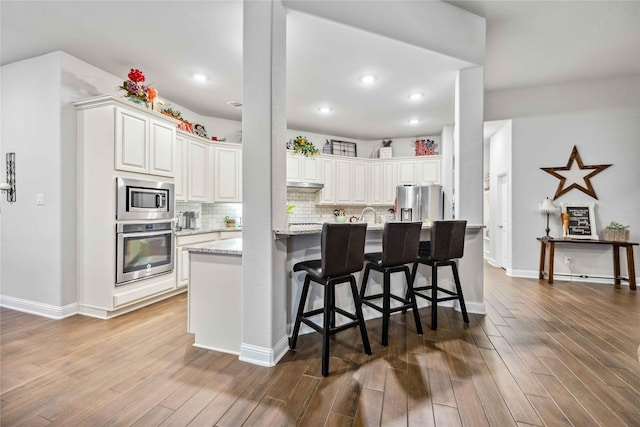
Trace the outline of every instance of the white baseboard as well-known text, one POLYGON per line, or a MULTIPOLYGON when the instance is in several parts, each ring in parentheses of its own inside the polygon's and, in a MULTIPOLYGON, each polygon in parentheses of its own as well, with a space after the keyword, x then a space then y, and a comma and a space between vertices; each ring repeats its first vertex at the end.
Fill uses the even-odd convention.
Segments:
MULTIPOLYGON (((596 277, 591 277, 587 274, 574 273, 570 275, 563 273, 554 272, 554 281, 575 281, 598 284, 605 284, 609 285, 614 283, 614 277, 611 275, 604 275, 596 277)), ((539 279, 539 273, 537 270, 533 271, 529 270, 507 270, 507 275, 511 277, 539 279)), ((622 281, 621 286, 629 286, 628 282, 622 281)), ((640 282, 640 277, 636 278, 636 282, 640 282)), ((547 278, 545 277, 544 281, 546 282, 547 278)))
POLYGON ((280 359, 286 354, 289 349, 288 342, 288 337, 284 336, 275 346, 274 348, 267 348, 244 343, 241 344, 239 360, 257 365, 270 367, 275 366, 280 359))
POLYGON ((14 310, 27 313, 41 316, 52 319, 61 319, 78 314, 78 304, 74 303, 63 306, 57 306, 8 296, 0 295, 0 306, 14 310))
POLYGON ((201 344, 194 343, 192 347, 201 348, 206 350, 210 350, 225 353, 237 355, 241 354, 239 352, 231 351, 227 349, 223 349, 211 346, 199 345, 201 344))

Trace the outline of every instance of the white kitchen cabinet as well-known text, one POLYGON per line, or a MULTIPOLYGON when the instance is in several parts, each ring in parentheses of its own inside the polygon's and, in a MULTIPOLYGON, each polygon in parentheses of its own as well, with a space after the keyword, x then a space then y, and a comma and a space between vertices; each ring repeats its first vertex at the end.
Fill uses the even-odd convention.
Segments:
POLYGON ((187 151, 188 155, 187 168, 188 166, 187 177, 187 197, 188 201, 205 202, 209 202, 209 182, 208 178, 210 177, 209 152, 208 145, 201 142, 189 139, 187 151))
POLYGON ((176 201, 181 202, 187 202, 187 182, 188 164, 187 160, 188 156, 188 142, 183 136, 178 135, 176 136, 175 165, 174 192, 176 201))
POLYGON ((426 156, 414 159, 400 160, 398 162, 398 181, 397 185, 419 185, 440 184, 440 168, 441 156, 426 156))
POLYGON ((419 185, 440 184, 440 158, 436 158, 438 159, 428 157, 421 160, 420 165, 419 185))
POLYGON ((216 146, 214 149, 214 202, 242 202, 242 151, 240 147, 216 146))
POLYGON ((417 185, 418 181, 418 162, 412 158, 408 160, 399 160, 397 164, 398 174, 398 178, 397 185, 417 185))
POLYGON ((324 185, 323 189, 320 191, 319 200, 319 204, 335 204, 336 200, 336 160, 332 158, 322 158, 318 160, 321 162, 322 177, 321 181, 324 185))
POLYGON ((316 157, 308 157, 298 154, 293 153, 288 151, 286 158, 286 174, 288 182, 295 182, 318 183, 322 182, 321 167, 321 161, 316 157))
POLYGON ((370 184, 369 173, 370 164, 366 161, 353 161, 352 164, 351 203, 355 205, 367 205, 369 201, 370 184))
POLYGON ((336 160, 335 189, 335 200, 336 204, 344 204, 346 205, 351 204, 352 194, 351 190, 352 184, 352 163, 348 160, 336 160))
POLYGON ((369 171, 370 165, 368 161, 361 160, 361 161, 349 159, 340 159, 335 162, 336 167, 335 180, 335 203, 339 205, 366 205, 369 201, 370 184, 369 183, 369 171))
POLYGON ((371 192, 370 203, 373 205, 389 206, 394 204, 396 194, 397 178, 397 162, 390 160, 388 161, 380 161, 372 162, 371 167, 371 192))
POLYGON ((173 177, 174 173, 175 141, 176 134, 174 124, 156 119, 137 111, 116 107, 115 112, 115 169, 139 173, 173 177))

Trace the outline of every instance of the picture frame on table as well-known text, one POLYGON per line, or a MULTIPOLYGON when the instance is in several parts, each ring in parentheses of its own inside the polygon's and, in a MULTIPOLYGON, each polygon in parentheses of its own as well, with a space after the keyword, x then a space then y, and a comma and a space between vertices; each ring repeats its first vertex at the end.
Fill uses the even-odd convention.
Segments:
POLYGON ((569 218, 568 231, 566 235, 567 238, 576 239, 592 239, 597 240, 598 238, 595 220, 595 203, 585 203, 565 202, 561 204, 562 213, 569 213, 569 218))

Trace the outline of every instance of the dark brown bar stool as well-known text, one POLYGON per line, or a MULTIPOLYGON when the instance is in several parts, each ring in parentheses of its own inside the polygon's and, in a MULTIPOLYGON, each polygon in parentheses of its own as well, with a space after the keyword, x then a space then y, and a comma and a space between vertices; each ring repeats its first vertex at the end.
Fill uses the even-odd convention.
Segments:
POLYGON ((360 296, 361 302, 382 313, 383 320, 382 337, 382 345, 388 345, 388 327, 390 314, 412 308, 417 331, 419 335, 423 333, 413 290, 409 267, 405 264, 414 264, 417 260, 422 222, 389 222, 384 225, 382 245, 384 250, 380 253, 371 253, 365 254, 366 265, 361 287, 360 296), (371 269, 378 271, 383 273, 383 293, 365 296, 365 293, 369 275, 371 269), (407 283, 407 296, 403 298, 391 293, 390 284, 391 273, 404 272, 407 283), (391 298, 401 303, 401 305, 391 308, 391 298), (382 306, 377 305, 370 301, 382 298, 382 306))
POLYGON ((323 338, 322 351, 322 375, 327 377, 329 362, 329 339, 330 335, 357 325, 359 326, 365 353, 372 354, 363 317, 355 279, 352 273, 361 271, 364 260, 364 248, 367 224, 333 224, 325 223, 322 228, 321 241, 321 259, 300 262, 295 264, 293 268, 294 272, 303 271, 307 272, 304 283, 292 334, 289 343, 291 349, 295 349, 301 321, 321 334, 323 338), (355 306, 355 315, 335 306, 335 285, 349 282, 355 306), (323 285, 324 289, 324 303, 322 308, 304 312, 305 305, 311 281, 323 285), (337 327, 335 325, 335 312, 353 320, 337 327), (313 322, 309 318, 323 313, 323 322, 322 326, 313 322))
POLYGON ((437 303, 450 300, 458 300, 465 324, 469 322, 468 316, 460 283, 456 261, 463 256, 466 225, 466 220, 451 220, 449 221, 436 221, 432 223, 429 253, 420 252, 417 260, 414 264, 412 274, 412 282, 415 281, 416 272, 419 264, 431 265, 431 286, 413 287, 415 295, 431 301, 431 330, 437 330, 437 303), (455 284, 456 292, 446 289, 437 286, 437 275, 438 267, 451 266, 455 284), (431 295, 429 296, 420 292, 431 290, 431 295), (438 291, 448 295, 444 297, 438 297, 438 291))

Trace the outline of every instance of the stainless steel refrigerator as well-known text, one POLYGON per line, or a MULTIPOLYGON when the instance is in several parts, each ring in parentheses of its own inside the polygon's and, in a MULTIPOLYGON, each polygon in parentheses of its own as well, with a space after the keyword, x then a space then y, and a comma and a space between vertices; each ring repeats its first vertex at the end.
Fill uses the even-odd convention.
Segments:
POLYGON ((439 185, 430 185, 428 186, 397 186, 396 197, 396 220, 405 222, 430 220, 431 221, 443 219, 443 198, 442 187, 439 185))

